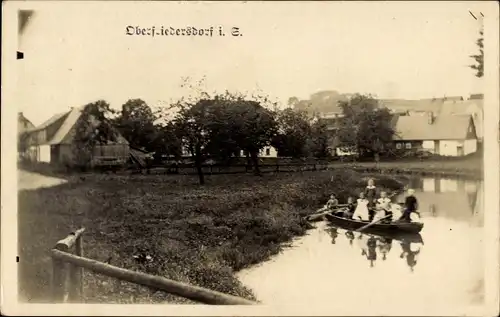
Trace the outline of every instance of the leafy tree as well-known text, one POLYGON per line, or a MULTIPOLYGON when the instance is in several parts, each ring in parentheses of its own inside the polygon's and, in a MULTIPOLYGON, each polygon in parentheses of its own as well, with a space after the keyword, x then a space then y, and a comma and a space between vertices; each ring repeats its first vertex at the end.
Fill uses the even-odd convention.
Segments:
POLYGON ((469 65, 470 68, 476 71, 476 75, 475 76, 479 78, 483 77, 484 73, 484 48, 483 41, 484 39, 483 30, 480 30, 480 35, 476 42, 476 46, 477 45, 479 49, 479 53, 474 55, 470 55, 471 58, 475 60, 475 64, 469 65))
POLYGON ((289 98, 287 103, 289 107, 294 107, 299 103, 299 99, 296 97, 294 96, 289 98))
POLYGON ((253 165, 255 174, 260 176, 259 161, 258 156, 261 149, 267 146, 271 145, 271 141, 277 132, 277 126, 275 118, 275 112, 263 106, 269 100, 265 97, 257 97, 256 100, 251 100, 242 96, 237 97, 231 96, 229 100, 227 109, 229 110, 228 118, 229 130, 231 134, 231 140, 241 149, 247 153, 247 157, 253 165))
POLYGON ((181 137, 177 128, 173 122, 168 122, 165 124, 160 124, 155 126, 155 131, 152 142, 152 149, 155 153, 155 156, 158 160, 163 155, 168 155, 178 159, 182 156, 182 144, 181 137))
POLYGON ((330 156, 330 135, 328 132, 326 122, 318 121, 311 124, 311 130, 310 137, 307 144, 307 151, 313 156, 317 158, 326 158, 330 156))
POLYGON ((172 107, 178 109, 174 122, 177 132, 181 139, 184 147, 193 155, 200 180, 200 184, 204 184, 204 177, 201 164, 210 156, 218 158, 227 159, 243 150, 248 154, 248 158, 253 164, 255 173, 260 175, 258 153, 263 147, 270 145, 270 141, 276 132, 276 124, 273 111, 266 108, 270 102, 267 97, 257 96, 248 97, 227 92, 212 96, 198 87, 191 85, 187 79, 184 85, 190 87, 193 94, 175 103, 172 107))
POLYGON ((128 140, 131 145, 145 149, 152 152, 156 146, 153 142, 155 141, 157 131, 154 123, 157 118, 147 103, 140 99, 131 99, 122 105, 122 109, 120 114, 115 121, 118 128, 122 135, 128 140))
POLYGON ((209 107, 213 105, 213 100, 207 99, 201 99, 193 103, 182 99, 174 105, 179 109, 173 122, 175 129, 175 133, 179 138, 183 147, 193 156, 199 179, 201 186, 205 183, 202 165, 208 155, 208 145, 211 139, 211 135, 208 130, 210 117, 208 116, 209 107))
POLYGON ((75 128, 75 133, 73 151, 77 166, 88 167, 91 162, 95 146, 117 141, 118 136, 113 126, 111 118, 114 113, 109 104, 104 99, 85 105, 77 122, 75 128))
POLYGON ((309 122, 309 117, 305 111, 297 110, 291 108, 287 108, 278 112, 276 118, 278 128, 278 132, 272 140, 271 144, 277 149, 280 156, 289 156, 295 158, 300 158, 306 156, 306 144, 311 138, 311 126, 309 122))
POLYGON ((370 96, 356 94, 348 101, 340 102, 339 105, 342 109, 344 116, 340 122, 340 128, 338 132, 338 136, 342 147, 351 150, 355 150, 362 156, 366 156, 372 154, 376 156, 387 148, 388 145, 392 143, 393 137, 395 132, 391 124, 392 115, 388 109, 380 107, 377 100, 370 96))

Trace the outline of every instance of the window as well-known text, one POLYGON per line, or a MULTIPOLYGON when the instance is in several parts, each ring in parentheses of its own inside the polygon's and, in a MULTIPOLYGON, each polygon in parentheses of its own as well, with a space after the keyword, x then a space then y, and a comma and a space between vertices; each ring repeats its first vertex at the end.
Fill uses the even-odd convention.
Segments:
POLYGON ((266 154, 264 155, 269 156, 270 156, 270 148, 266 148, 265 152, 266 154))
POLYGON ((405 146, 406 149, 411 149, 411 143, 406 143, 405 146))
POLYGON ((402 148, 402 144, 400 143, 396 143, 396 149, 401 149, 402 148))

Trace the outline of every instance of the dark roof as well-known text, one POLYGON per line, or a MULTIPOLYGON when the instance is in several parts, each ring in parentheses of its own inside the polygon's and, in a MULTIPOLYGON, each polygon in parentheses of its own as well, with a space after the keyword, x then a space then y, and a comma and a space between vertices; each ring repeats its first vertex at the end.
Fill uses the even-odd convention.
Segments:
POLYGON ((425 116, 399 116, 396 125, 396 134, 395 139, 404 140, 465 140, 467 136, 469 124, 471 123, 472 117, 469 115, 444 115, 435 117, 433 123, 429 123, 429 117, 424 115, 425 116))

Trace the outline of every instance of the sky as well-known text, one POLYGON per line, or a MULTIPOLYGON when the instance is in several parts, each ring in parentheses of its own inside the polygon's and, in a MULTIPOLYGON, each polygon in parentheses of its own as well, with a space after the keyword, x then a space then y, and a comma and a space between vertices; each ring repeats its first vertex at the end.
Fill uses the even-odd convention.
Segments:
POLYGON ((208 91, 262 92, 284 104, 289 97, 296 96, 302 99, 319 90, 336 90, 342 93, 370 93, 382 98, 427 98, 459 95, 464 96, 478 91, 479 81, 467 66, 473 62, 468 56, 476 53, 479 24, 468 11, 474 11, 473 2, 273 2, 269 3, 209 2, 182 3, 178 2, 118 3, 103 2, 82 4, 70 1, 66 2, 44 2, 33 4, 35 14, 18 41, 18 46, 25 54, 25 59, 18 61, 17 101, 19 110, 37 126, 54 114, 103 98, 118 110, 127 99, 140 98, 153 106, 167 103, 191 92, 186 88, 181 88, 182 78, 189 77, 195 81, 205 76, 206 80, 202 87, 208 91), (126 26, 157 27, 191 27, 203 28, 223 26, 227 34, 223 37, 126 36, 126 26), (231 27, 239 27, 242 36, 234 37, 229 34, 231 27))

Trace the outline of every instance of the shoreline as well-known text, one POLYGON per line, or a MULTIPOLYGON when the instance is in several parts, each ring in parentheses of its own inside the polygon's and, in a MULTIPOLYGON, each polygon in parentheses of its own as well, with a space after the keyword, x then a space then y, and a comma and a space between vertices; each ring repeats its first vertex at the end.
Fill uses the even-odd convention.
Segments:
POLYGON ((483 172, 479 170, 471 170, 467 171, 463 170, 427 170, 420 168, 407 168, 377 167, 351 166, 350 168, 358 172, 363 173, 376 173, 381 174, 400 175, 423 176, 437 177, 452 178, 464 178, 474 180, 484 180, 483 172))

